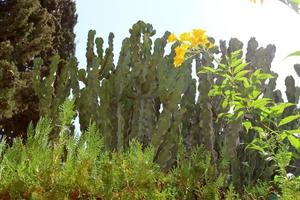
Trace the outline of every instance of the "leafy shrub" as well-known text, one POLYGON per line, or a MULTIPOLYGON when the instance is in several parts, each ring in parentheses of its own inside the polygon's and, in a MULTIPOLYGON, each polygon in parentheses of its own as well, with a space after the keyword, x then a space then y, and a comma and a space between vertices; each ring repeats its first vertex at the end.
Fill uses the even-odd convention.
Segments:
POLYGON ((110 152, 105 150, 103 141, 93 122, 86 131, 78 139, 70 130, 74 113, 73 108, 74 101, 67 100, 61 107, 59 118, 60 123, 58 136, 51 140, 52 129, 50 120, 42 117, 34 128, 31 124, 28 128, 28 137, 25 145, 20 138, 15 138, 11 147, 6 145, 5 138, 0 144, 0 198, 5 199, 160 199, 219 199, 219 191, 224 183, 224 175, 218 174, 215 167, 211 165, 211 157, 201 146, 194 149, 190 158, 185 158, 186 153, 182 143, 178 157, 177 167, 167 174, 154 161, 154 150, 151 146, 143 149, 141 144, 135 140, 131 141, 128 149, 123 152, 110 152))
POLYGON ((110 153, 104 150, 102 138, 96 128, 95 124, 91 124, 88 129, 79 139, 73 136, 70 132, 69 125, 74 114, 73 109, 73 101, 66 101, 62 107, 62 111, 59 116, 61 122, 59 136, 53 140, 48 140, 52 130, 48 119, 41 118, 35 128, 31 125, 28 129, 28 137, 27 141, 24 145, 19 137, 14 140, 12 146, 8 147, 3 139, 0 146, 1 159, 0 162, 0 196, 5 199, 62 199, 66 198, 73 199, 145 199, 165 199, 164 194, 159 188, 155 182, 163 177, 159 167, 153 161, 153 148, 148 148, 143 152, 141 145, 135 141, 131 141, 130 148, 125 152, 120 154, 117 152, 110 153))

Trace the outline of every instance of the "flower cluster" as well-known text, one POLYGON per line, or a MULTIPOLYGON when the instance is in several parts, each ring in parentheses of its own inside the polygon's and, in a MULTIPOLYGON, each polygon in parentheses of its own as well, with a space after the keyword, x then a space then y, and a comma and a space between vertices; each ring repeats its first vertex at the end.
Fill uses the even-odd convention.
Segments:
POLYGON ((205 48, 209 48, 213 47, 213 44, 208 40, 208 36, 206 35, 206 31, 202 29, 193 29, 193 31, 191 32, 185 32, 180 35, 178 39, 175 34, 170 34, 168 38, 168 42, 171 43, 176 41, 180 41, 181 45, 175 48, 175 52, 174 63, 175 67, 179 67, 183 62, 185 58, 185 56, 189 49, 199 49, 199 47, 205 48))

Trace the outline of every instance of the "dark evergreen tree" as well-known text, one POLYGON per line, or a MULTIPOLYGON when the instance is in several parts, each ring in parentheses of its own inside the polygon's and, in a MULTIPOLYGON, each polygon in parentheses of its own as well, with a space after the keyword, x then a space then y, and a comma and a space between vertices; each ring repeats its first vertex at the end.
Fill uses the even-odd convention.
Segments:
POLYGON ((75 49, 74 39, 75 37, 73 30, 77 20, 75 4, 72 0, 29 0, 25 1, 21 0, 0 0, 0 126, 2 134, 12 138, 18 135, 25 135, 27 127, 30 121, 36 122, 40 115, 38 104, 39 100, 35 94, 32 83, 32 78, 33 61, 36 57, 40 57, 44 60, 44 64, 41 70, 41 75, 44 76, 48 74, 50 60, 53 55, 58 54, 62 59, 58 73, 64 61, 74 55, 75 49))

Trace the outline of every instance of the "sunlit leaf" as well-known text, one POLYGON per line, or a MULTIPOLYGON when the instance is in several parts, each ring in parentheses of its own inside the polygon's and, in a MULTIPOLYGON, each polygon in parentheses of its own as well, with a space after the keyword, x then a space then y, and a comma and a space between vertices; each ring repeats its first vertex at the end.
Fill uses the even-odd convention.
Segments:
POLYGON ((243 70, 239 72, 235 75, 235 78, 239 78, 244 77, 248 72, 249 74, 250 70, 243 70))
POLYGON ((291 122, 295 120, 300 118, 300 115, 292 115, 287 117, 286 117, 282 119, 279 123, 278 127, 279 127, 286 124, 291 122))
POLYGON ((249 98, 252 99, 257 99, 262 92, 259 90, 255 89, 249 94, 249 98))
POLYGON ((218 96, 222 94, 222 90, 221 90, 220 86, 216 85, 213 85, 213 88, 209 91, 208 95, 211 96, 218 96))
POLYGON ((225 114, 226 113, 219 113, 217 117, 218 119, 222 118, 225 114))
POLYGON ((274 78, 274 76, 270 74, 266 73, 261 73, 258 75, 257 76, 258 79, 263 79, 263 80, 271 78, 274 78))
POLYGON ((262 70, 260 69, 259 69, 255 70, 255 71, 252 75, 253 79, 255 77, 261 73, 262 73, 262 70))
POLYGON ((240 56, 242 52, 241 48, 240 50, 237 50, 231 53, 230 55, 232 58, 232 59, 236 58, 240 56))
POLYGON ((248 149, 252 149, 258 151, 262 153, 266 152, 265 151, 262 147, 257 145, 252 142, 253 143, 251 143, 245 148, 248 149))
POLYGON ((228 95, 233 94, 231 93, 235 91, 227 90, 223 93, 227 96, 230 96, 228 95))
POLYGON ((236 79, 238 81, 242 81, 245 88, 249 88, 250 86, 249 80, 245 77, 241 77, 236 79))
POLYGON ((216 68, 215 70, 214 68, 205 66, 206 67, 202 67, 202 69, 197 73, 215 73, 216 72, 216 68))
POLYGON ((296 56, 300 56, 300 51, 296 51, 292 53, 287 56, 288 57, 296 56))
POLYGON ((219 66, 220 68, 225 69, 228 67, 224 64, 220 63, 219 66))
POLYGON ((281 141, 283 141, 288 135, 289 134, 285 131, 283 132, 279 135, 280 142, 281 141))
POLYGON ((252 123, 250 121, 247 121, 243 122, 243 125, 246 130, 247 134, 249 130, 252 126, 252 123))
POLYGON ((224 100, 222 104, 222 107, 223 109, 227 107, 228 105, 228 101, 224 100))
POLYGON ((267 98, 261 98, 263 99, 258 99, 254 101, 251 103, 251 107, 256 108, 260 108, 264 107, 271 102, 271 99, 267 98))
MULTIPOLYGON (((235 67, 233 73, 234 71, 234 75, 235 74, 239 72, 245 68, 248 64, 249 63, 242 63, 242 60, 238 60, 237 62, 238 66, 235 67)), ((233 67, 234 65, 236 63, 233 63, 233 67)))
POLYGON ((261 127, 255 126, 253 126, 252 129, 253 129, 257 131, 259 132, 257 133, 261 133, 260 134, 264 132, 264 131, 261 127))
POLYGON ((279 116, 283 113, 286 108, 292 106, 296 104, 290 103, 281 103, 279 104, 278 104, 274 106, 270 107, 270 110, 273 115, 274 115, 276 116, 274 117, 279 116))
POLYGON ((225 78, 230 80, 231 79, 233 78, 227 74, 221 74, 219 75, 225 78))
POLYGON ((294 3, 300 5, 300 0, 289 0, 289 1, 294 3))
POLYGON ((292 146, 296 148, 296 149, 300 149, 300 139, 295 137, 296 136, 290 135, 289 134, 288 138, 292 146))
POLYGON ((239 111, 236 117, 236 119, 239 119, 244 113, 244 111, 239 111))

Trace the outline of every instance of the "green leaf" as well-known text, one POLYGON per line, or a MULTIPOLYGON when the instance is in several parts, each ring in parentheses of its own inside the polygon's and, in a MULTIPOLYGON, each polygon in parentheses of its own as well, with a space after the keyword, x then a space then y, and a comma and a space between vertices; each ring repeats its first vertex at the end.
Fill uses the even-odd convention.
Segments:
POLYGON ((275 117, 279 116, 283 113, 286 108, 292 106, 296 104, 290 103, 281 103, 279 104, 278 104, 274 106, 270 107, 270 110, 273 115, 275 115, 275 117))
POLYGON ((264 132, 264 131, 261 127, 255 126, 251 128, 255 129, 254 130, 258 131, 259 134, 260 132, 260 134, 264 132))
POLYGON ((299 129, 287 130, 283 131, 285 132, 289 135, 294 134, 299 134, 300 132, 300 127, 299 129))
POLYGON ((263 148, 262 147, 257 145, 252 142, 253 143, 251 143, 245 148, 247 149, 251 149, 256 150, 263 153, 264 152, 265 152, 263 148))
POLYGON ((225 117, 225 113, 219 113, 217 117, 217 119, 219 119, 223 117, 224 115, 225 117))
POLYGON ((239 119, 244 113, 244 111, 239 111, 236 117, 236 119, 239 119))
POLYGON ((287 56, 287 57, 296 56, 300 56, 300 51, 296 51, 292 53, 287 56))
POLYGON ((210 67, 204 66, 206 67, 202 67, 202 69, 200 69, 199 73, 215 73, 216 71, 217 70, 212 67, 210 67))
POLYGON ((298 115, 293 115, 283 118, 279 123, 278 127, 282 126, 295 120, 300 118, 300 117, 299 113, 298 115))
POLYGON ((267 107, 263 107, 259 109, 263 112, 260 113, 260 119, 263 123, 263 121, 268 121, 268 117, 270 114, 270 112, 268 108, 267 107))
POLYGON ((224 94, 225 94, 226 97, 230 97, 228 96, 232 95, 232 94, 234 91, 229 90, 225 90, 224 94))
POLYGON ((290 2, 300 5, 300 0, 290 0, 290 2))
POLYGON ((284 131, 279 135, 280 142, 281 141, 282 141, 288 136, 288 132, 284 131))
POLYGON ((252 99, 257 99, 262 92, 259 90, 255 89, 249 94, 249 98, 252 99))
POLYGON ((233 52, 230 54, 232 60, 233 59, 237 59, 237 57, 239 57, 241 55, 242 51, 240 48, 239 50, 237 50, 233 52))
POLYGON ((230 80, 231 78, 232 80, 232 77, 225 73, 226 74, 222 73, 224 74, 220 74, 220 76, 230 80))
POLYGON ((227 66, 224 64, 220 63, 219 66, 219 67, 223 69, 227 69, 227 66))
POLYGON ((247 120, 248 121, 243 122, 243 125, 246 130, 247 134, 249 130, 252 126, 252 123, 251 122, 247 120))
POLYGON ((225 109, 228 105, 228 101, 226 100, 225 99, 222 103, 222 108, 225 109))
POLYGON ((248 72, 249 74, 250 70, 243 70, 239 72, 235 75, 235 78, 239 78, 244 77, 248 72))
POLYGON ((241 109, 245 107, 243 105, 240 101, 242 100, 238 101, 236 101, 232 102, 232 105, 234 105, 234 110, 236 110, 236 111, 241 109))
POLYGON ((274 76, 270 74, 266 73, 261 73, 257 75, 257 78, 260 79, 264 80, 265 79, 274 78, 274 76))
POLYGON ((228 62, 230 62, 229 65, 235 69, 237 67, 241 64, 242 64, 242 60, 240 59, 232 59, 228 62))
POLYGON ((261 98, 263 99, 258 99, 252 102, 250 106, 254 108, 260 108, 264 107, 271 102, 271 99, 267 98, 261 98))
POLYGON ((245 68, 248 64, 249 63, 240 63, 243 61, 240 60, 238 61, 239 65, 235 67, 233 73, 235 74, 239 72, 245 68))
POLYGON ((242 81, 245 88, 249 88, 250 86, 249 80, 245 77, 241 77, 236 79, 238 81, 242 81))
POLYGON ((222 90, 221 90, 220 86, 216 85, 213 85, 213 88, 209 91, 208 95, 211 96, 218 96, 222 94, 222 90))
POLYGON ((262 71, 261 69, 257 69, 257 71, 256 69, 252 75, 254 77, 256 77, 263 72, 262 71))
POLYGON ((289 134, 288 138, 292 146, 296 148, 296 149, 300 149, 300 139, 295 137, 296 136, 290 135, 289 134))

